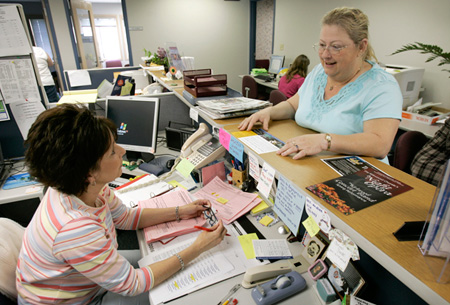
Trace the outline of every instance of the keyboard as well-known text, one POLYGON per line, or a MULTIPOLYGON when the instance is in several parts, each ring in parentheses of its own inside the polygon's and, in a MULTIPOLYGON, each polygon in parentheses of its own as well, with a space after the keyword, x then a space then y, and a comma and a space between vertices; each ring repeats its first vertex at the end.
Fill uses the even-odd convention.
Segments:
POLYGON ((254 78, 260 79, 266 81, 272 81, 274 77, 272 75, 268 74, 257 74, 259 75, 255 75, 254 78))

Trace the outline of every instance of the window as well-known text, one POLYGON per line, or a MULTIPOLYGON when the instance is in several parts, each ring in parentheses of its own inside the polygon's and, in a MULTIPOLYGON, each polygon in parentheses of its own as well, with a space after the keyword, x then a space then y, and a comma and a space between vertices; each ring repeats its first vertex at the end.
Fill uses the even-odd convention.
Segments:
POLYGON ((97 36, 99 46, 100 60, 103 61, 120 59, 124 62, 128 61, 128 53, 127 44, 122 16, 104 15, 95 15, 94 18, 95 28, 97 36))

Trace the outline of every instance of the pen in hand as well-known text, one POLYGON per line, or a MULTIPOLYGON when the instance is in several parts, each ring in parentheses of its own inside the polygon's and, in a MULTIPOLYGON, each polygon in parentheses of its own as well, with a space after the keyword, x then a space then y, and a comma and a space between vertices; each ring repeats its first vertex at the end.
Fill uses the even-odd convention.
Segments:
MULTIPOLYGON (((212 229, 200 226, 194 226, 194 228, 205 231, 210 232, 214 231, 212 229)), ((226 236, 231 236, 231 235, 227 233, 226 236)))

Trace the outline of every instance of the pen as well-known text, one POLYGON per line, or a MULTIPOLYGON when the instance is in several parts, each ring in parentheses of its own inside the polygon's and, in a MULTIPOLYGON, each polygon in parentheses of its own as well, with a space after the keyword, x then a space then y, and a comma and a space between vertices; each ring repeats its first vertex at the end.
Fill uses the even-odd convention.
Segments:
MULTIPOLYGON (((212 229, 200 226, 194 226, 194 228, 205 231, 210 232, 214 231, 212 229)), ((231 236, 231 235, 227 233, 226 236, 231 236)))
MULTIPOLYGON (((232 287, 228 293, 226 295, 217 305, 223 305, 223 303, 241 287, 241 284, 236 284, 236 285, 232 287)), ((237 304, 237 299, 236 302, 237 304)))

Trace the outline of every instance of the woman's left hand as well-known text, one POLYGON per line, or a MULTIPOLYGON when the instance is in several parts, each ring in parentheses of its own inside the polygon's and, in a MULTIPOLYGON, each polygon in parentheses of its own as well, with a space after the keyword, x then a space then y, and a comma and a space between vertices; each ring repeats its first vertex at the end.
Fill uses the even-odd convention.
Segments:
POLYGON ((277 151, 277 154, 284 156, 294 154, 293 158, 294 160, 302 158, 309 155, 313 155, 317 154, 326 149, 323 145, 326 145, 326 141, 323 134, 313 134, 309 135, 304 135, 293 138, 287 140, 285 145, 277 151))
POLYGON ((180 218, 183 219, 187 219, 194 218, 200 216, 201 216, 203 211, 206 210, 211 207, 211 204, 209 200, 204 199, 200 199, 183 206, 180 206, 180 218))

